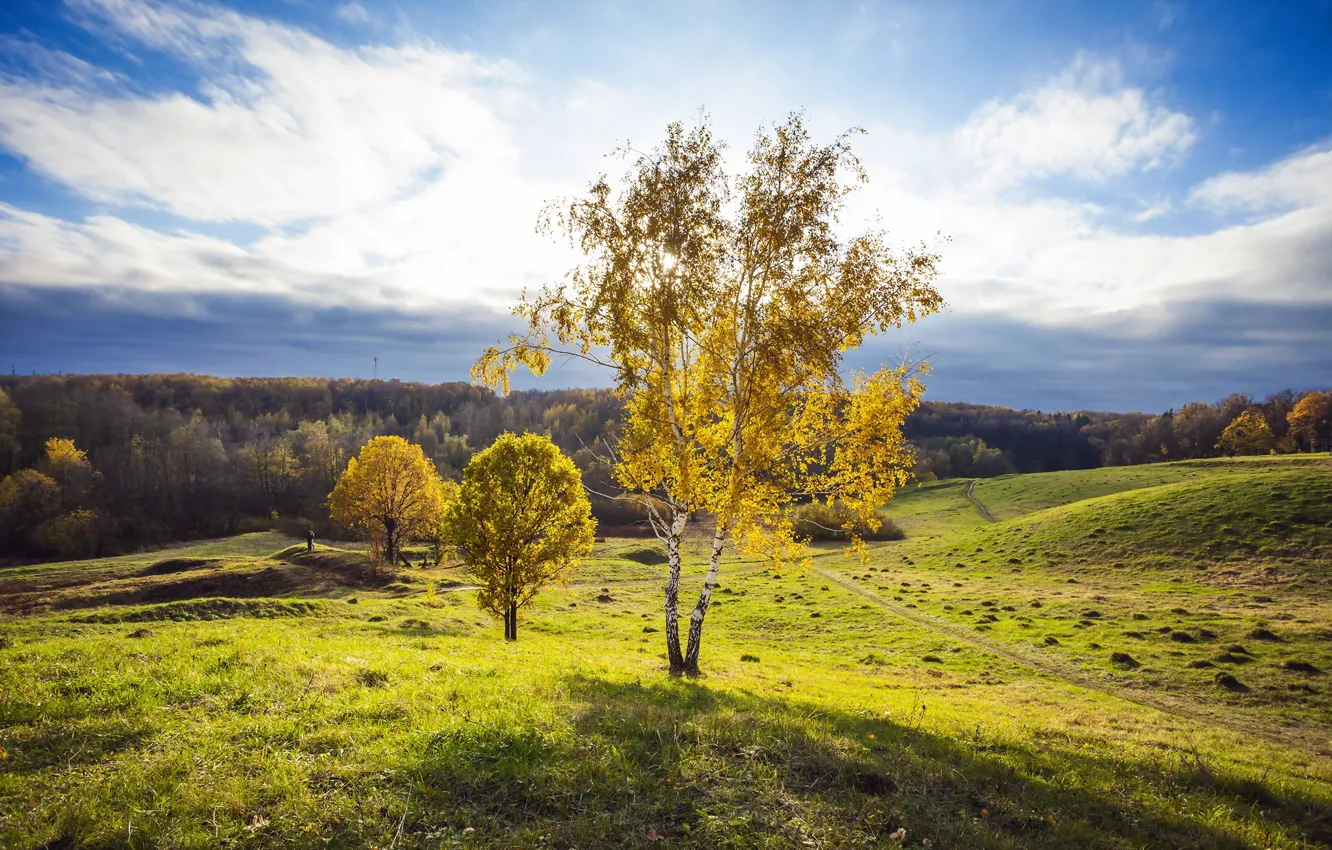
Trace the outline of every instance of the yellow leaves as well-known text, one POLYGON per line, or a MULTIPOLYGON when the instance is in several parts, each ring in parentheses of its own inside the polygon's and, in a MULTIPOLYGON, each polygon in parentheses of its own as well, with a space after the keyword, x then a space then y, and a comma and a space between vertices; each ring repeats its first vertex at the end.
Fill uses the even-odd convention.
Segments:
POLYGON ((1332 434, 1332 392, 1310 392, 1303 395, 1287 415, 1287 421, 1292 435, 1299 439, 1308 440, 1328 439, 1332 434))
POLYGON ((51 437, 45 444, 47 462, 53 467, 84 467, 88 465, 88 460, 85 452, 76 448, 74 441, 70 439, 51 437))
POLYGON ((17 528, 35 524, 58 510, 60 501, 60 487, 54 479, 34 469, 24 469, 0 479, 0 521, 10 523, 12 527, 17 528))
POLYGON ((547 583, 567 584, 578 561, 591 551, 595 537, 595 523, 577 466, 545 436, 502 434, 490 448, 475 455, 466 468, 457 499, 450 505, 443 523, 447 542, 458 550, 470 575, 482 586, 477 596, 480 607, 504 617, 512 606, 522 606, 547 583))
POLYGON ((424 457, 421 447, 396 436, 376 437, 364 445, 358 456, 349 460, 347 467, 329 498, 332 515, 335 520, 369 537, 374 543, 387 544, 387 554, 393 555, 399 542, 430 536, 442 519, 451 486, 440 479, 432 463, 424 457))
POLYGON ((1242 413, 1226 427, 1217 443, 1216 447, 1234 454, 1247 455, 1264 453, 1271 449, 1274 443, 1274 437, 1260 409, 1252 407, 1242 413))
POLYGON ((934 287, 941 258, 924 245, 896 251, 879 230, 844 239, 835 225, 846 195, 865 175, 845 133, 826 145, 814 142, 798 114, 761 134, 749 153, 746 173, 727 176, 720 150, 705 122, 691 131, 673 123, 656 151, 635 161, 618 196, 603 179, 585 197, 549 207, 545 225, 566 234, 586 258, 561 284, 524 299, 513 312, 528 323, 528 332, 485 352, 473 370, 473 379, 507 391, 509 373, 521 365, 541 375, 556 352, 607 358, 625 402, 615 479, 628 489, 663 496, 676 511, 706 510, 746 550, 785 565, 805 558, 786 511, 793 499, 840 499, 863 528, 878 527, 877 509, 906 478, 913 459, 900 425, 920 401, 922 369, 892 368, 844 379, 844 357, 870 337, 938 311, 944 302, 934 287))
POLYGON ((510 390, 509 374, 519 366, 524 366, 534 374, 539 376, 544 374, 551 362, 547 347, 543 344, 535 345, 523 338, 510 336, 510 348, 502 349, 493 346, 487 349, 471 369, 471 377, 475 383, 496 388, 502 393, 506 393, 510 390))

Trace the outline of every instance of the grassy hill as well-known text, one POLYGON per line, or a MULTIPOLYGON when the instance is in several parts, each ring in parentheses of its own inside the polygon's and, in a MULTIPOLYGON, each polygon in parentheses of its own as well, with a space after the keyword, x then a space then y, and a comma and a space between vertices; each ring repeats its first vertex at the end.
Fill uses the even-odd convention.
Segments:
MULTIPOLYGON (((1315 847, 1332 843, 1332 700, 1324 671, 1332 671, 1332 458, 1184 463, 981 481, 971 492, 999 522, 986 519, 956 480, 907 489, 885 510, 909 532, 908 540, 873 544, 867 563, 821 547, 809 569, 774 573, 753 560, 728 559, 708 625, 701 680, 670 680, 661 653, 660 556, 641 540, 602 543, 570 587, 545 592, 511 645, 479 610, 457 569, 375 571, 355 546, 307 553, 278 534, 258 534, 122 558, 0 570, 0 846, 580 847, 965 847, 1315 847)), ((697 591, 703 552, 695 551, 685 589, 697 591)))
POLYGON ((1322 683, 1332 660, 1332 460, 1325 455, 1288 459, 1238 459, 1007 477, 981 482, 970 492, 1000 521, 986 520, 973 502, 969 519, 965 513, 966 487, 955 483, 924 488, 888 510, 916 518, 922 533, 896 550, 892 585, 884 582, 883 571, 846 569, 855 586, 883 591, 897 607, 939 626, 979 635, 1030 662, 1094 686, 1132 690, 1135 697, 1235 726, 1303 737, 1325 751, 1332 722, 1332 700, 1322 683))

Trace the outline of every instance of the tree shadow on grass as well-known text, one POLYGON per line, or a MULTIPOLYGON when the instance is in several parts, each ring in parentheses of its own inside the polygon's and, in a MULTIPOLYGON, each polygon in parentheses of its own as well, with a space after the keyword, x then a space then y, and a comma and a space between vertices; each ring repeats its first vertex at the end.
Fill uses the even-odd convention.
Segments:
POLYGON ((1176 759, 1148 764, 1008 741, 964 741, 929 733, 876 716, 844 712, 801 701, 712 688, 702 683, 676 680, 641 684, 577 675, 565 681, 567 692, 580 707, 569 726, 513 728, 469 722, 433 737, 421 763, 421 783, 432 789, 413 829, 428 831, 450 823, 489 824, 484 841, 522 840, 522 835, 546 835, 557 847, 635 846, 666 837, 673 846, 884 846, 899 828, 907 830, 907 845, 929 839, 938 847, 1113 847, 1126 846, 1238 848, 1250 845, 1226 830, 1225 821, 1253 820, 1258 813, 1295 840, 1327 840, 1327 805, 1254 781, 1220 775, 1176 759))
POLYGON ((9 743, 10 756, 4 763, 4 771, 20 777, 35 774, 53 766, 72 767, 103 762, 123 752, 145 746, 152 737, 153 731, 145 726, 131 726, 117 720, 88 720, 73 726, 51 727, 29 735, 15 734, 9 743))

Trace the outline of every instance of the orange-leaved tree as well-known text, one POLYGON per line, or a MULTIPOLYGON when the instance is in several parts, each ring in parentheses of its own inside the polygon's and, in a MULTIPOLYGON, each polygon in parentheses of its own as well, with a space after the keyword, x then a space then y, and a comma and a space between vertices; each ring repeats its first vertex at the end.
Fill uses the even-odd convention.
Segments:
POLYGON ((372 550, 391 564, 399 557, 403 543, 429 536, 437 528, 456 486, 441 479, 432 463, 424 457, 421 447, 396 436, 381 436, 367 442, 356 457, 351 459, 329 498, 332 518, 371 540, 372 550))
POLYGON ((1235 455, 1251 455, 1268 453, 1275 443, 1274 436, 1261 410, 1256 407, 1251 407, 1240 414, 1226 427, 1217 443, 1217 448, 1235 455))
POLYGON ((445 541, 462 559, 469 575, 481 585, 477 598, 479 606, 504 620, 506 640, 517 640, 517 614, 548 583, 567 583, 580 559, 592 551, 596 526, 578 467, 545 436, 504 433, 491 446, 473 457, 466 467, 457 500, 450 505, 443 524, 445 541))
POLYGON ((721 149, 705 122, 690 131, 672 123, 661 146, 635 159, 619 192, 602 176, 585 196, 550 206, 543 225, 568 237, 586 258, 566 279, 515 307, 528 330, 485 352, 472 372, 482 382, 507 390, 509 372, 521 365, 540 375, 555 356, 572 356, 610 368, 624 401, 623 436, 618 445, 614 476, 627 493, 639 495, 667 552, 664 635, 671 672, 697 673, 703 625, 728 542, 786 564, 804 555, 787 510, 792 503, 817 499, 849 507, 848 526, 876 528, 878 508, 907 477, 913 457, 900 428, 923 391, 916 374, 923 364, 884 367, 870 374, 846 374, 844 357, 871 337, 938 310, 943 302, 934 285, 940 257, 925 247, 893 251, 880 230, 846 238, 836 219, 853 184, 865 179, 847 133, 824 145, 813 141, 798 115, 758 136, 742 173, 727 175, 721 149), (711 555, 704 583, 689 618, 688 648, 681 652, 678 619, 682 537, 695 514, 712 518, 711 555))
POLYGON ((1287 415, 1291 435, 1306 444, 1320 444, 1325 448, 1332 448, 1332 392, 1308 392, 1303 395, 1287 415))

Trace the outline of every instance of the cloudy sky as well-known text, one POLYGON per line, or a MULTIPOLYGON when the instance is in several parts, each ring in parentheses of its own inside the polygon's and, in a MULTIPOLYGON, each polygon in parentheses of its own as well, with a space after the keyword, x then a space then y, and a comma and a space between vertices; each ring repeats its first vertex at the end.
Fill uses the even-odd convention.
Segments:
MULTIPOLYGON (((1231 393, 1332 385, 1332 0, 1148 2, 665 2, 249 2, 227 5, 129 0, 9 1, 0 6, 0 365, 22 372, 197 371, 224 375, 372 375, 428 381, 463 379, 474 355, 509 329, 507 309, 521 290, 556 279, 577 258, 533 231, 540 205, 625 166, 605 154, 626 141, 649 148, 669 121, 708 113, 738 159, 759 127, 802 109, 819 137, 863 126, 857 145, 871 181, 854 199, 847 226, 878 222, 904 244, 946 235, 942 289, 950 309, 858 353, 858 364, 922 353, 934 362, 930 397, 1045 409, 1159 409, 1231 393)), ((604 376, 568 368, 551 373, 542 386, 602 385, 604 376)))

